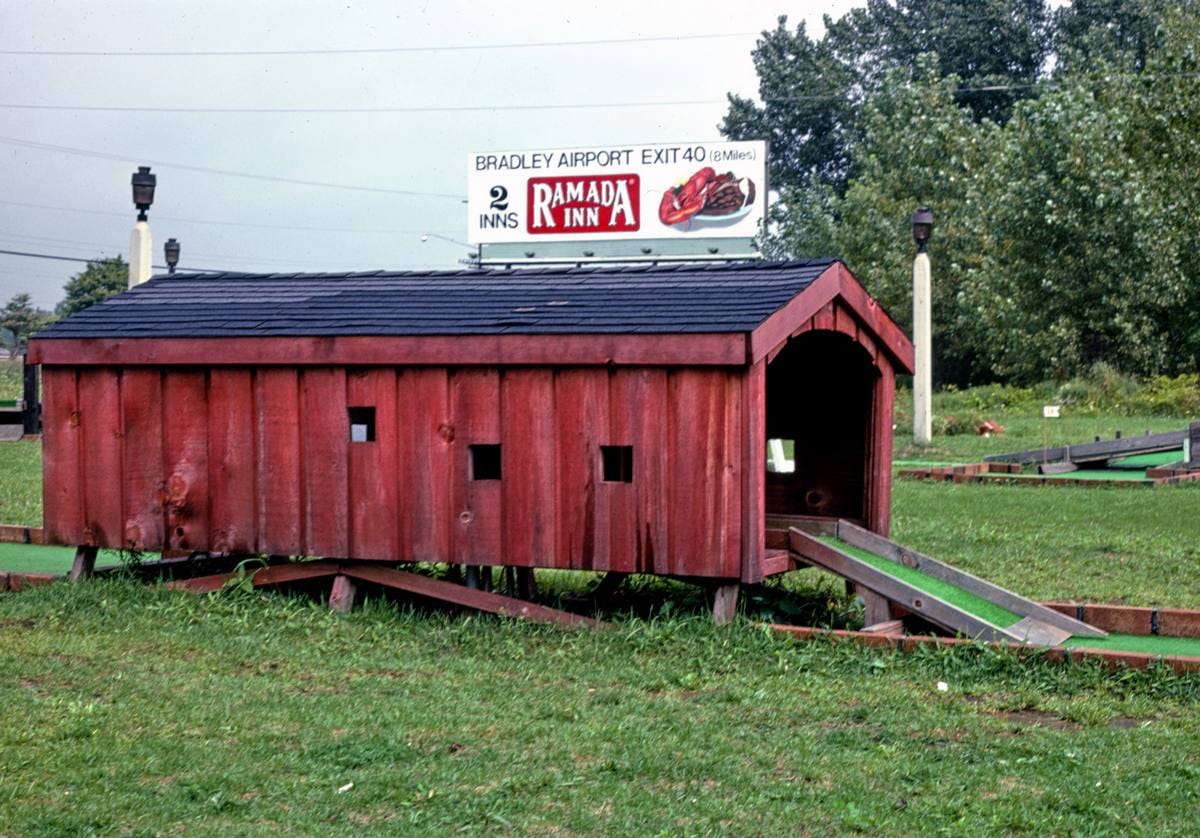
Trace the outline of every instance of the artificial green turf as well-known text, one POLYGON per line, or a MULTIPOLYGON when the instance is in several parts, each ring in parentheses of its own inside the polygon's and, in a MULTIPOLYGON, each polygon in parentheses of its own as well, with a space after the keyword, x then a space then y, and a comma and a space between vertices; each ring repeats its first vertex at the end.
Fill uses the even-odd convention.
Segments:
POLYGON ((823 542, 915 587, 955 606, 1000 628, 1005 628, 1021 620, 1020 616, 988 601, 977 595, 915 569, 850 545, 836 538, 822 537, 823 542))
MULTIPOLYGON (((53 545, 34 545, 0 542, 0 571, 59 573, 63 574, 70 571, 76 550, 72 547, 53 545)), ((122 561, 117 551, 103 550, 98 553, 97 566, 116 565, 122 561)))
POLYGON ((1135 635, 1111 633, 1105 638, 1072 637, 1062 644, 1072 648, 1094 648, 1115 651, 1141 652, 1155 655, 1200 657, 1200 638, 1159 636, 1151 635, 1135 635))
POLYGON ((1175 449, 1169 451, 1129 456, 1111 461, 1109 467, 1113 469, 1140 470, 1153 467, 1167 465, 1181 460, 1183 456, 1182 449, 1175 449))
MULTIPOLYGON (((832 537, 822 537, 822 541, 929 594, 937 597, 1001 628, 1005 628, 1020 620, 1020 616, 967 591, 917 570, 855 547, 832 537)), ((1134 635, 1110 633, 1106 638, 1077 637, 1068 639, 1063 645, 1074 648, 1094 648, 1117 651, 1129 651, 1168 656, 1189 656, 1200 657, 1200 638, 1134 635)))

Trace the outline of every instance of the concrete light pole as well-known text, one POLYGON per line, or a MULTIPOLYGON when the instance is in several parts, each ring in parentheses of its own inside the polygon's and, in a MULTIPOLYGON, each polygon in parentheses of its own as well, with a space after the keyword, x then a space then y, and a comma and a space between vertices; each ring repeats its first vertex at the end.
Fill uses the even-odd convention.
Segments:
POLYGON ((931 308, 931 266, 926 247, 932 232, 934 214, 927 208, 921 207, 912 215, 912 228, 917 250, 913 265, 913 336, 915 351, 915 369, 913 381, 913 401, 914 443, 928 446, 932 440, 932 420, 931 397, 932 393, 931 308))
POLYGON ((149 279, 152 272, 152 239, 146 213, 153 202, 156 183, 156 176, 150 173, 150 166, 140 166, 131 179, 134 204, 139 211, 135 224, 131 233, 128 286, 131 288, 149 279))

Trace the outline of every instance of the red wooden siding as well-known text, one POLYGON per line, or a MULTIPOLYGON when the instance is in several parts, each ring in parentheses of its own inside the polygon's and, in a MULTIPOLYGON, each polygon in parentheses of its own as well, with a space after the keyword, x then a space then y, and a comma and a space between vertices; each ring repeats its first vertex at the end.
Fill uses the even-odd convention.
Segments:
POLYGON ((742 522, 746 490, 761 494, 761 481, 745 471, 761 468, 761 443, 749 443, 756 422, 742 416, 745 399, 761 399, 736 368, 337 368, 174 368, 48 367, 45 371, 45 514, 47 533, 56 542, 156 550, 163 548, 609 570, 733 578, 742 575, 743 558, 761 542, 761 523, 744 533, 742 522), (632 482, 604 481, 600 450, 603 445, 633 446, 632 482), (502 444, 502 480, 473 480, 470 445, 502 444), (351 442, 347 407, 374 407, 375 439, 351 442))
POLYGON ((85 496, 81 464, 81 416, 78 409, 78 375, 75 369, 45 368, 42 373, 43 395, 43 489, 44 529, 47 542, 80 545, 86 543, 84 532, 85 496))

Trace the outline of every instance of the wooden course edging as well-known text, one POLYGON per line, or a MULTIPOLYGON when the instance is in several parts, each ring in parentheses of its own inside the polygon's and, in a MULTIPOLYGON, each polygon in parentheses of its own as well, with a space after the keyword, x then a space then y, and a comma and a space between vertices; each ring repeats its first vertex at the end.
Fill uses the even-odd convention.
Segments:
POLYGON ((997 462, 985 462, 958 465, 900 469, 897 473, 898 478, 962 483, 998 483, 1028 485, 1128 487, 1156 487, 1200 480, 1200 469, 1185 470, 1179 469, 1152 469, 1147 471, 1145 477, 1107 480, 1089 480, 1064 476, 1032 476, 1021 478, 1013 476, 1021 473, 1021 465, 997 462))

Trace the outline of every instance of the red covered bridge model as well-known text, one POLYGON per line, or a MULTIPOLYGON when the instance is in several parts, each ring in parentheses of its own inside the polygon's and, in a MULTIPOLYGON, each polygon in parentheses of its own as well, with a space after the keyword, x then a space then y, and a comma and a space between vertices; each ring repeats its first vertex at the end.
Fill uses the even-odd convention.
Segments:
POLYGON ((96 547, 321 557, 344 561, 418 562, 659 574, 708 583, 718 590, 718 617, 729 612, 739 586, 790 568, 785 535, 788 516, 846 518, 887 534, 895 372, 911 372, 912 346, 897 326, 837 260, 733 265, 401 273, 266 275, 225 274, 161 277, 50 326, 32 341, 29 355, 44 368, 44 510, 47 541, 80 546, 85 563, 96 547))

